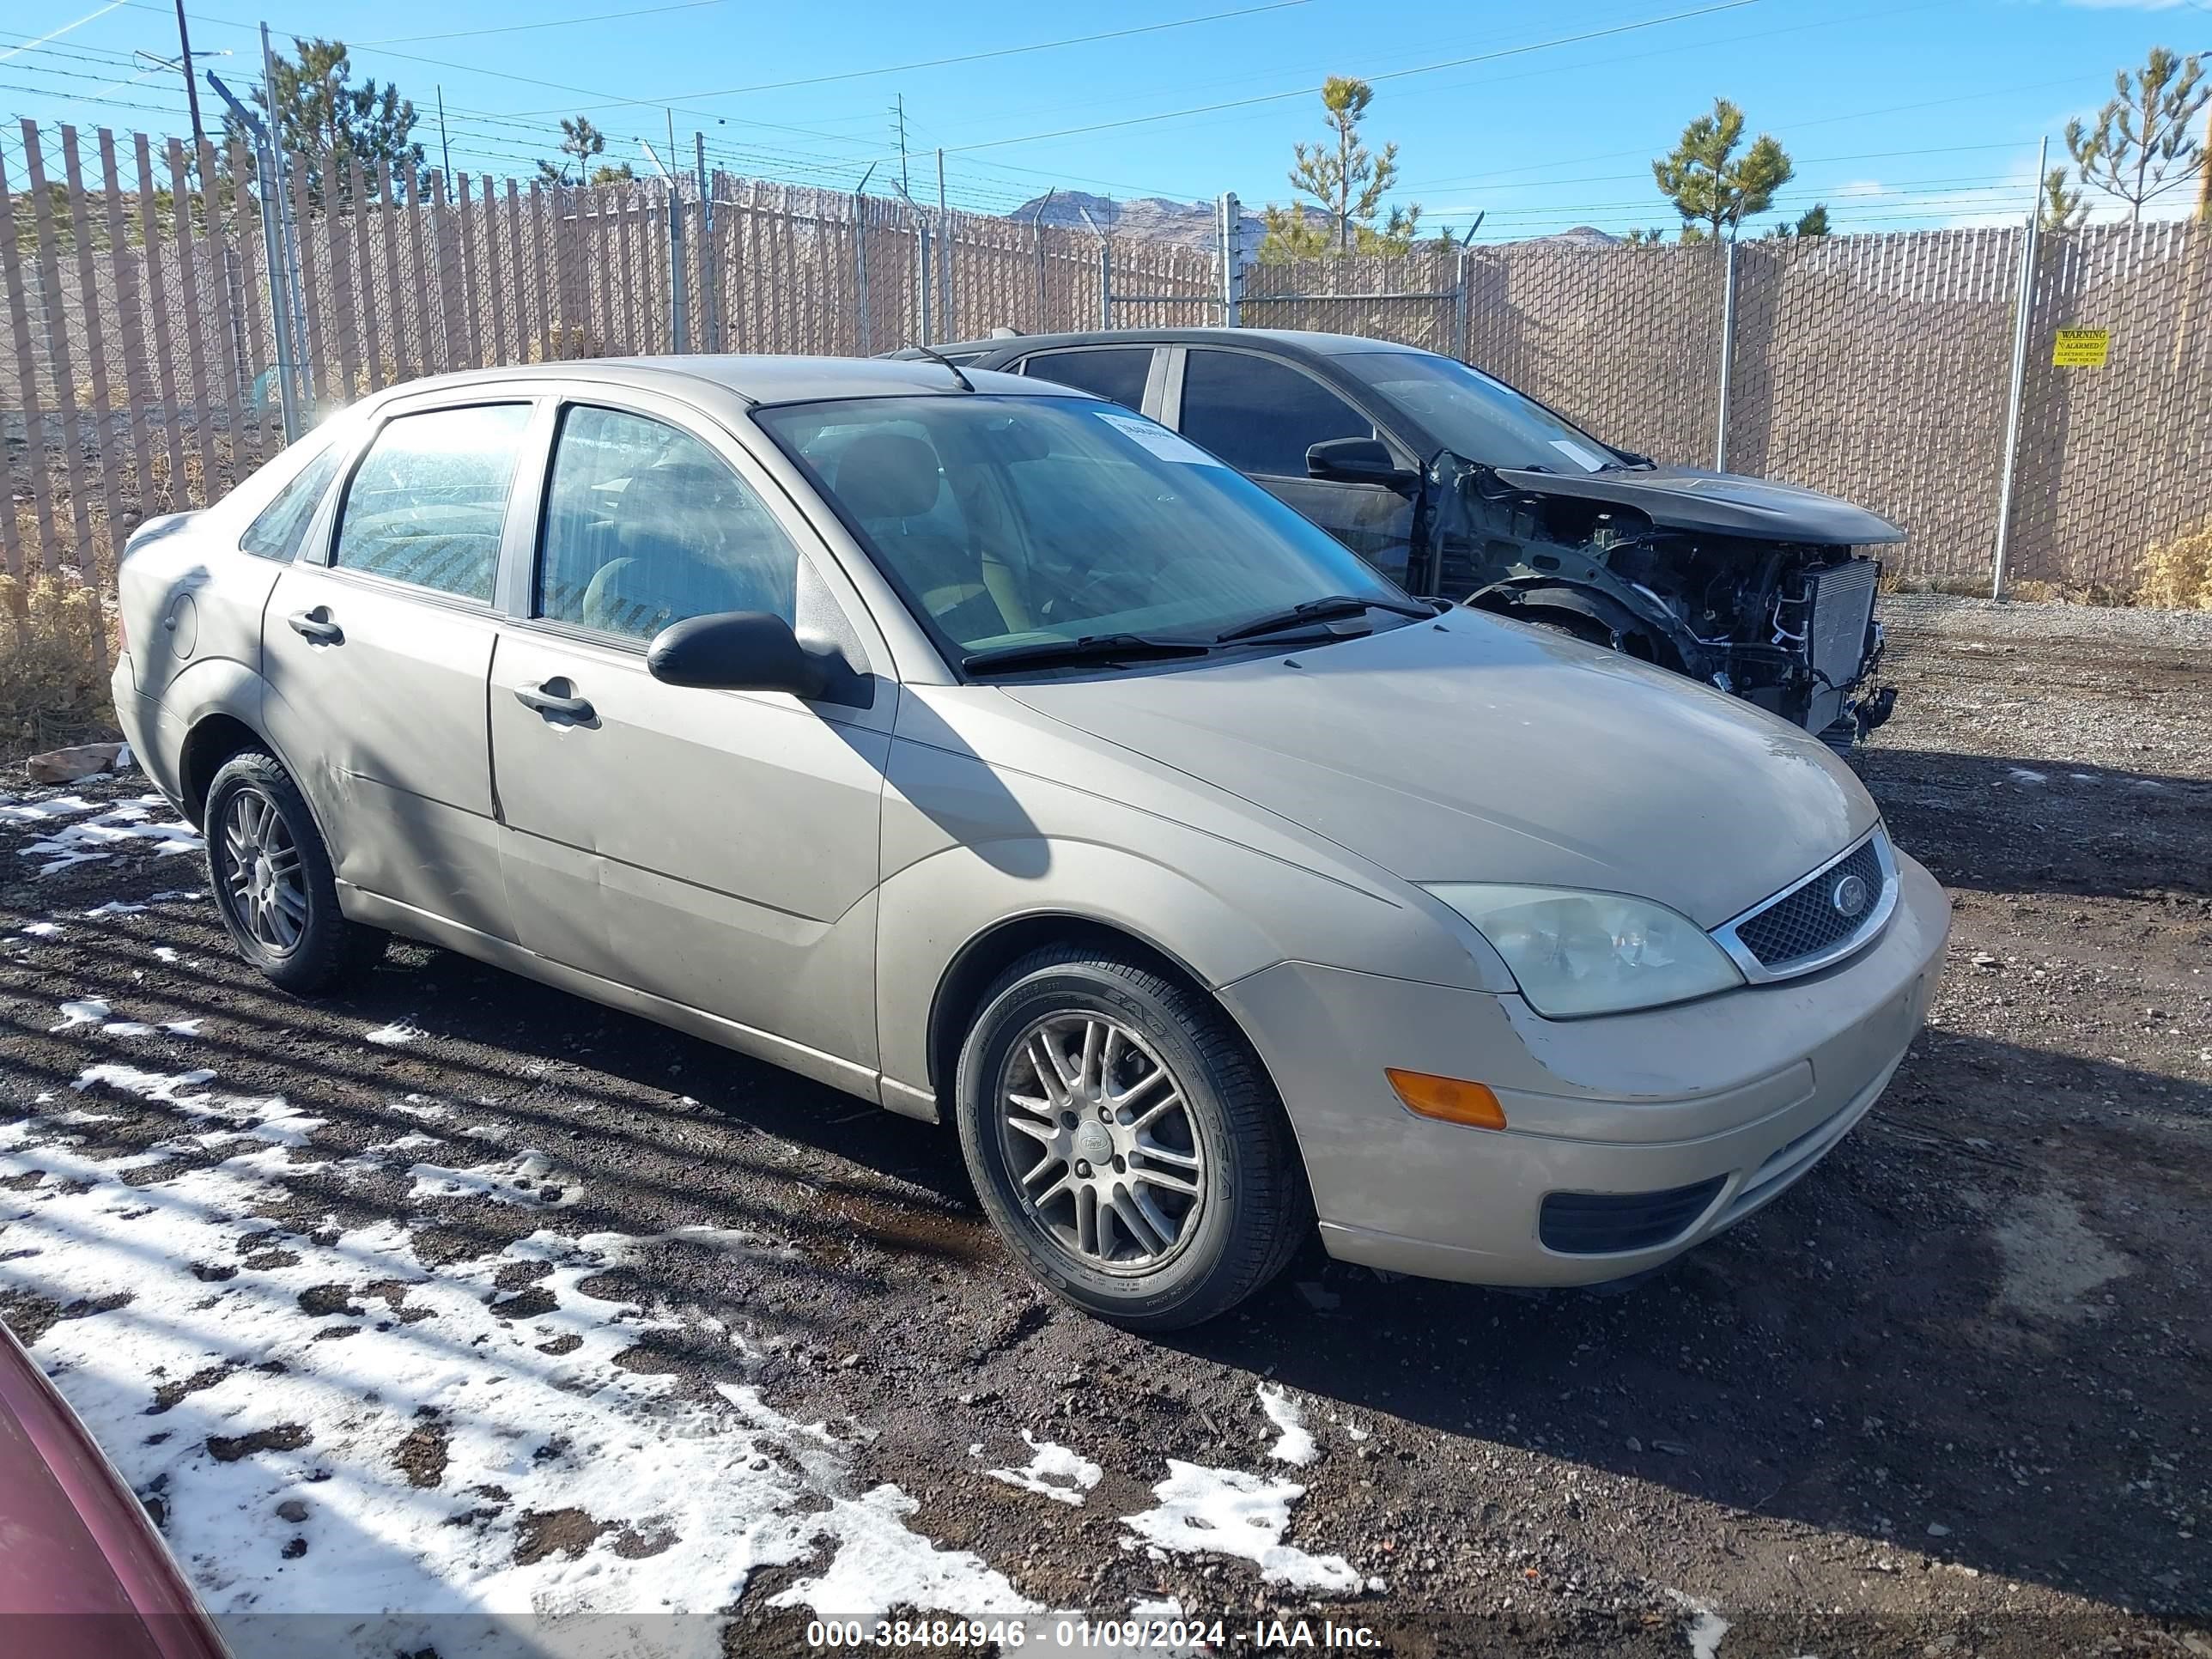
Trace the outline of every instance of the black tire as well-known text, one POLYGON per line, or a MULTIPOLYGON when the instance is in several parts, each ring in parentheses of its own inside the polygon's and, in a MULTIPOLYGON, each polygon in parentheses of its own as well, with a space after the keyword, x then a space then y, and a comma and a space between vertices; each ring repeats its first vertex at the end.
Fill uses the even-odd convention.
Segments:
MULTIPOLYGON (((1064 1299, 1102 1320, 1133 1331, 1162 1332, 1196 1325, 1225 1312, 1273 1279, 1311 1233, 1312 1208, 1300 1161, 1279 1099, 1251 1048, 1212 1000, 1148 964, 1080 945, 1042 947, 1013 963, 986 994, 960 1052, 955 1109, 965 1160, 985 1210, 1005 1242, 1031 1273, 1064 1299), (1015 1054, 1043 1019, 1097 1015, 1123 1026, 1152 1050, 1138 1065, 1157 1059, 1185 1104, 1182 1125, 1204 1161, 1193 1183, 1200 1194, 1179 1218, 1183 1231, 1155 1267, 1102 1271, 1063 1242, 1022 1194, 1022 1177, 1000 1125, 1000 1097, 1009 1077, 1036 1064, 1015 1054)), ((1111 1221, 1105 1225, 1133 1244, 1135 1230, 1111 1221)), ((1047 1152, 1031 1170, 1061 1162, 1047 1152)))
POLYGON ((211 895, 240 954, 275 984, 298 995, 313 995, 340 987, 365 974, 382 955, 389 936, 380 930, 349 921, 341 914, 330 856, 304 798, 283 764, 265 751, 246 748, 227 759, 210 783, 203 819, 211 895), (243 798, 251 795, 274 814, 296 856, 296 890, 303 914, 289 924, 297 933, 289 942, 258 931, 238 890, 239 864, 228 831, 243 798))

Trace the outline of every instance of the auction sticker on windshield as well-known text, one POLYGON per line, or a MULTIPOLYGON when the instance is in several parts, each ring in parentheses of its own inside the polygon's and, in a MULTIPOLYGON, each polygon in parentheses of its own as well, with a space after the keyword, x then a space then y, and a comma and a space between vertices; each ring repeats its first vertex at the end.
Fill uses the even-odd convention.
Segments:
POLYGON ((1554 439, 1550 441, 1551 447, 1573 461, 1585 471, 1595 473, 1603 470, 1606 459, 1585 446, 1570 440, 1554 439))
POLYGON ((1131 438, 1159 458, 1184 464, 1218 467, 1225 464, 1170 430, 1141 417, 1102 408, 1093 412, 1097 418, 1131 438))

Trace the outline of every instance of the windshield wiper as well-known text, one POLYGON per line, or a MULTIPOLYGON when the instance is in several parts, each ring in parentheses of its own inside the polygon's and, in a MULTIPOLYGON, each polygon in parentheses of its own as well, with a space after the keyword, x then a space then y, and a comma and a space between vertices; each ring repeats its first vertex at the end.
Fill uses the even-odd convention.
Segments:
POLYGON ((1206 655, 1214 647, 1204 641, 1115 633, 1063 640, 1048 640, 992 648, 967 654, 960 659, 963 671, 973 675, 1070 663, 1171 659, 1206 655))
POLYGON ((1370 607, 1385 610, 1411 617, 1428 618, 1436 614, 1431 608, 1413 601, 1380 598, 1361 598, 1351 595, 1331 595, 1305 601, 1285 611, 1265 616, 1218 635, 1215 642, 1224 644, 1288 629, 1305 623, 1361 615, 1370 607))

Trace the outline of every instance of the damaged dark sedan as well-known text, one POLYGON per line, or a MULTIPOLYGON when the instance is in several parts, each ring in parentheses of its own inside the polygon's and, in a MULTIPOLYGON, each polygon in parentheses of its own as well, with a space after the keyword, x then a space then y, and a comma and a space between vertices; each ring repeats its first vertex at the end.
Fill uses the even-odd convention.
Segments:
POLYGON ((1237 329, 1136 331, 1005 337, 939 347, 951 362, 1024 374, 1077 386, 1143 412, 1220 456, 1411 590, 1555 627, 1723 688, 1846 749, 1887 718, 1895 692, 1878 683, 1883 632, 1872 614, 1881 566, 1865 550, 1904 538, 1892 522, 1829 495, 1746 477, 1664 465, 1602 441, 1499 380, 1447 356, 1366 338, 1297 331, 1237 329))

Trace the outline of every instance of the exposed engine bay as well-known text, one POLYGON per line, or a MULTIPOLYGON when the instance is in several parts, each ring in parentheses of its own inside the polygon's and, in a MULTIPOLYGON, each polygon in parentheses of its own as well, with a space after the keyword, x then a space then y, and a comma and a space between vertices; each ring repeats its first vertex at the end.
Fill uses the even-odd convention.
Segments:
POLYGON ((1889 718, 1895 690, 1875 685, 1884 641, 1872 612, 1881 565, 1856 548, 1902 537, 1887 521, 1828 496, 1755 479, 1643 464, 1579 476, 1481 466, 1446 452, 1427 471, 1415 540, 1413 578, 1437 594, 1531 623, 1544 623, 1705 682, 1766 708, 1844 750, 1889 718))

